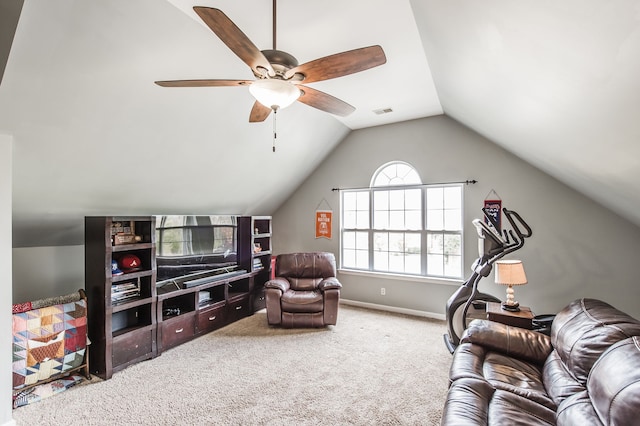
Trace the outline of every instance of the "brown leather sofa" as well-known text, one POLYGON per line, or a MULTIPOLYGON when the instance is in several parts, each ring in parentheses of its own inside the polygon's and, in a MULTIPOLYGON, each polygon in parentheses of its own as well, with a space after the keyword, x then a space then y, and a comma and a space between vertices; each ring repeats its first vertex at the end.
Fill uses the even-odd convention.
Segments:
POLYGON ((455 352, 450 370, 450 386, 443 412, 441 425, 625 425, 640 424, 640 322, 604 302, 593 299, 581 299, 573 302, 561 311, 553 320, 550 337, 538 332, 508 326, 486 320, 473 320, 465 331, 455 352))
POLYGON ((290 328, 295 327, 322 327, 326 325, 336 325, 341 284, 336 277, 336 266, 335 257, 332 253, 324 252, 314 252, 312 253, 301 253, 281 254, 277 256, 275 268, 275 278, 265 283, 266 308, 268 324, 290 328))

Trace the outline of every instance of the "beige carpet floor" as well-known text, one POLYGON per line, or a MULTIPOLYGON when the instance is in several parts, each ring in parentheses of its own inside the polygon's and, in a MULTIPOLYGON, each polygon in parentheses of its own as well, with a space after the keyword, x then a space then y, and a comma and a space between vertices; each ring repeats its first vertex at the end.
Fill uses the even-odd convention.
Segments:
POLYGON ((282 329, 267 326, 265 310, 163 353, 157 358, 134 365, 116 374, 108 381, 93 379, 43 401, 15 409, 12 414, 18 425, 438 425, 448 385, 448 371, 452 359, 441 338, 447 327, 444 322, 341 305, 337 325, 322 329, 282 329))

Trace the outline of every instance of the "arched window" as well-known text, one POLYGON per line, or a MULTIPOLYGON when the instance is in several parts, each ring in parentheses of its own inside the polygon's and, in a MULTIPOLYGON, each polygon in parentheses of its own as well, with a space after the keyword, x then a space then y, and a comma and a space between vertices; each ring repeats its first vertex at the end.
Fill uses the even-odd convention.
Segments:
POLYGON ((373 175, 370 186, 372 187, 383 186, 410 185, 420 185, 422 182, 416 170, 409 164, 402 162, 391 162, 380 167, 373 175))
POLYGON ((346 190, 342 191, 341 268, 409 275, 454 278, 462 278, 462 184, 440 185, 424 185, 414 167, 405 162, 395 161, 382 165, 373 175, 369 189, 346 190))

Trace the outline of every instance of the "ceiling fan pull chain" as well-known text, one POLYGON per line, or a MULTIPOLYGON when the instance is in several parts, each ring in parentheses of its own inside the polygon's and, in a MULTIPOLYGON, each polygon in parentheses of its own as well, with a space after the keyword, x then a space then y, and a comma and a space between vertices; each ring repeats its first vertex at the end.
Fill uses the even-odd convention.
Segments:
POLYGON ((273 121, 273 141, 272 152, 275 152, 276 148, 277 130, 276 115, 277 117, 277 109, 274 108, 273 121))

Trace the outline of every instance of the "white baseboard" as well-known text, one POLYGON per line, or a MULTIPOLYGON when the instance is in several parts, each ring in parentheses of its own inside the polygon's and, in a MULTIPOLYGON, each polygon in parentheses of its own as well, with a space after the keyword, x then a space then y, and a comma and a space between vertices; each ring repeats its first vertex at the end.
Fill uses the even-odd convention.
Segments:
POLYGON ((444 314, 435 313, 424 311, 410 309, 378 304, 364 302, 340 298, 340 303, 342 304, 365 308, 385 311, 410 315, 445 321, 446 319, 444 314))

